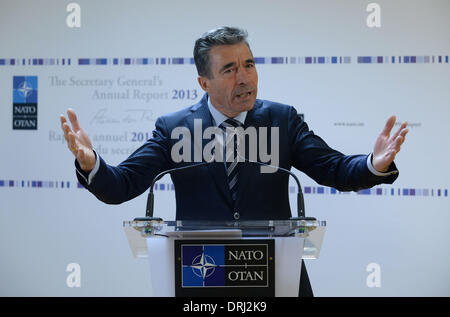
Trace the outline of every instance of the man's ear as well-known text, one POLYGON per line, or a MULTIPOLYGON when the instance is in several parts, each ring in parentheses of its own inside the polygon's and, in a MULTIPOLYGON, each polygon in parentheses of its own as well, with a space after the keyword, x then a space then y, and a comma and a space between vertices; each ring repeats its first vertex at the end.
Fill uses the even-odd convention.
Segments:
POLYGON ((203 76, 199 76, 198 78, 198 82, 200 86, 205 92, 209 92, 209 82, 208 78, 207 78, 203 76))

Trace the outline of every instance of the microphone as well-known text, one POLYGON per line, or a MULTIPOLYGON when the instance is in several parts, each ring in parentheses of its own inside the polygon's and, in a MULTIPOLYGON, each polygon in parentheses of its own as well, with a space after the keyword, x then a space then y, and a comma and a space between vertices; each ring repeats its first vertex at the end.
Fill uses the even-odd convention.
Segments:
MULTIPOLYGON (((248 160, 247 158, 241 156, 238 150, 236 150, 236 154, 242 159, 247 162, 257 164, 261 166, 265 166, 273 168, 281 171, 288 174, 293 177, 297 184, 298 189, 297 196, 297 217, 292 217, 289 219, 294 220, 306 220, 308 221, 313 220, 311 221, 317 220, 316 218, 312 217, 306 217, 305 213, 304 198, 301 185, 300 182, 295 174, 288 170, 284 168, 275 166, 261 162, 248 160)), ((237 144, 239 145, 239 137, 236 139, 238 140, 237 144)))
POLYGON ((210 161, 189 165, 181 167, 174 168, 166 170, 160 173, 155 176, 150 187, 150 190, 148 195, 146 209, 146 213, 145 217, 139 217, 134 219, 134 221, 163 221, 163 219, 159 217, 153 217, 154 207, 154 195, 153 191, 155 183, 168 173, 177 172, 181 170, 193 168, 209 164, 215 160, 213 160, 215 152, 214 150, 210 161))

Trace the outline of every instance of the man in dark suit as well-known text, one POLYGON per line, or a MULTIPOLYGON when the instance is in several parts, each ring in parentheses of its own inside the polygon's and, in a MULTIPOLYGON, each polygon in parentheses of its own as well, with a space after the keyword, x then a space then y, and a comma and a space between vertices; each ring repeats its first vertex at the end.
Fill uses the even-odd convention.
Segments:
MULTIPOLYGON (((79 181, 99 199, 107 203, 116 204, 132 199, 147 190, 155 176, 163 170, 194 163, 174 160, 173 147, 180 140, 172 138, 172 131, 182 126, 191 132, 190 140, 191 148, 198 146, 203 149, 208 140, 203 140, 201 145, 196 144, 194 136, 196 130, 194 122, 201 122, 201 132, 210 127, 219 127, 226 133, 237 127, 276 128, 278 136, 275 147, 270 142, 272 129, 268 129, 267 137, 263 142, 273 151, 277 150, 278 166, 287 169, 294 167, 304 172, 320 184, 333 187, 341 191, 358 190, 382 183, 392 183, 399 175, 393 161, 407 133, 406 122, 391 136, 391 131, 395 122, 395 116, 388 119, 385 127, 376 141, 373 154, 347 156, 331 148, 318 136, 311 131, 293 107, 269 101, 256 99, 258 78, 254 59, 244 31, 234 28, 223 27, 206 33, 195 42, 194 57, 199 76, 197 81, 206 93, 199 103, 174 113, 158 118, 152 138, 118 166, 110 166, 94 152, 90 140, 79 124, 74 111, 69 109, 68 114, 73 130, 62 115, 61 123, 69 148, 76 157, 75 164, 79 181)), ((176 218, 186 220, 242 220, 287 219, 291 216, 288 193, 288 174, 279 172, 263 174, 259 165, 249 162, 240 162, 234 154, 231 159, 177 172, 171 175, 176 191, 176 218)), ((312 290, 303 264, 300 291, 301 295, 312 296, 312 290)), ((258 151, 262 143, 258 142, 258 151)))

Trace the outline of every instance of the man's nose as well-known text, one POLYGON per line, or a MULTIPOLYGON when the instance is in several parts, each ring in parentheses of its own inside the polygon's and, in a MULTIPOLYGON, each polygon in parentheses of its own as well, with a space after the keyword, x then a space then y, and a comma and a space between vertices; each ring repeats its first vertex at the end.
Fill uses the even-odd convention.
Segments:
POLYGON ((243 67, 239 67, 236 72, 236 80, 238 85, 244 85, 248 83, 248 75, 244 68, 243 67))

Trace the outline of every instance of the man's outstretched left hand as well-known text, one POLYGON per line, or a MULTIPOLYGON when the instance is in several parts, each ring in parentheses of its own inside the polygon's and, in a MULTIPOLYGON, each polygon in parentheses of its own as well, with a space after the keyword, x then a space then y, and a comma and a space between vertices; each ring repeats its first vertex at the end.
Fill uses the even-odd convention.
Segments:
POLYGON ((391 116, 387 121, 384 128, 380 134, 377 139, 374 147, 372 160, 372 164, 375 169, 380 172, 386 172, 391 164, 394 160, 396 155, 400 150, 401 146, 405 140, 405 137, 408 132, 407 126, 407 122, 402 123, 400 127, 394 134, 390 135, 393 127, 396 121, 396 116, 391 116))

